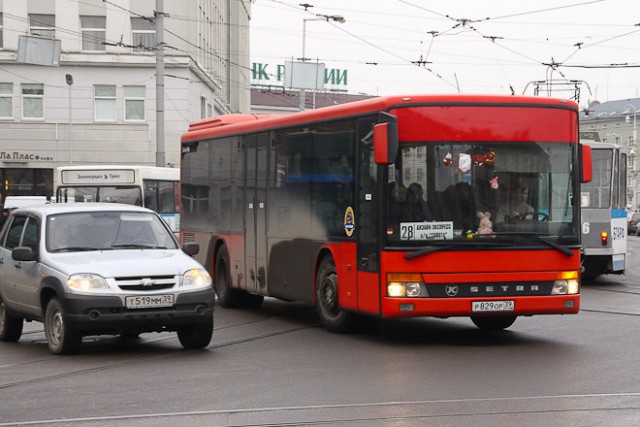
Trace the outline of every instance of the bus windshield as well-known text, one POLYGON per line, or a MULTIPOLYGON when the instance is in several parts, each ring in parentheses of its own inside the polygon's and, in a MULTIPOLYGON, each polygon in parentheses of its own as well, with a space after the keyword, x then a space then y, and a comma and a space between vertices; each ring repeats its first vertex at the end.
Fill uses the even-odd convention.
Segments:
POLYGON ((611 186, 613 163, 614 158, 612 149, 595 149, 592 151, 593 171, 593 178, 591 182, 582 184, 582 206, 585 208, 611 208, 611 194, 612 196, 611 186))
POLYGON ((416 143, 401 143, 396 163, 390 167, 388 175, 387 222, 388 245, 407 246, 419 246, 436 241, 472 241, 485 235, 495 237, 531 234, 542 236, 555 244, 578 244, 578 207, 573 202, 574 195, 572 161, 575 144, 565 143, 480 142, 474 143, 440 142, 416 143))
POLYGON ((142 206, 142 192, 140 187, 132 186, 67 186, 58 188, 57 200, 62 203, 77 202, 81 202, 85 203, 90 202, 115 203, 119 203, 142 206))

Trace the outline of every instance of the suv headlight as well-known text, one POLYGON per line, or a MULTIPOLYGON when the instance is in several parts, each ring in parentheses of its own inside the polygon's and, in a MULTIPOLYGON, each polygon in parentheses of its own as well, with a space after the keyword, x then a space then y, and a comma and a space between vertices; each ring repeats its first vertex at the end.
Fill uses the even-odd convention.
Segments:
POLYGON ((108 290, 109 286, 104 278, 98 275, 92 274, 76 274, 70 276, 67 281, 68 286, 73 290, 81 292, 91 292, 104 290, 108 290))
POLYGON ((204 287, 212 285, 212 280, 209 274, 206 270, 202 269, 192 269, 185 272, 183 279, 183 287, 204 287))

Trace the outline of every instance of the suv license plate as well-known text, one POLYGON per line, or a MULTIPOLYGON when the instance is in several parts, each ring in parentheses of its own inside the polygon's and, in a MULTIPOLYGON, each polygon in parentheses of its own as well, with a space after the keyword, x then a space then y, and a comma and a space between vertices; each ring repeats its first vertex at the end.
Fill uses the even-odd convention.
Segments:
POLYGON ((502 301, 472 301, 472 312, 510 312, 515 310, 515 304, 513 300, 506 300, 502 301))
POLYGON ((170 294, 164 295, 157 295, 135 296, 129 296, 125 297, 125 303, 127 309, 138 309, 153 308, 172 307, 174 304, 174 295, 170 294))

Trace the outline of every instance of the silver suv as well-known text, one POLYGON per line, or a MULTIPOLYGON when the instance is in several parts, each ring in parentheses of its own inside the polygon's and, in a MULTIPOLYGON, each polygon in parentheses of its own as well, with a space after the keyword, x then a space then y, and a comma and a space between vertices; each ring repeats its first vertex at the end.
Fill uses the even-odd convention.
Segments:
POLYGON ((43 322, 49 350, 56 355, 78 351, 83 336, 108 334, 132 337, 145 332, 176 331, 182 347, 190 349, 203 348, 209 344, 213 333, 214 293, 211 278, 204 268, 191 257, 198 252, 198 246, 190 243, 181 249, 165 222, 151 210, 129 205, 92 203, 88 204, 52 204, 27 207, 13 211, 0 233, 0 341, 18 341, 22 333, 23 320, 43 322))

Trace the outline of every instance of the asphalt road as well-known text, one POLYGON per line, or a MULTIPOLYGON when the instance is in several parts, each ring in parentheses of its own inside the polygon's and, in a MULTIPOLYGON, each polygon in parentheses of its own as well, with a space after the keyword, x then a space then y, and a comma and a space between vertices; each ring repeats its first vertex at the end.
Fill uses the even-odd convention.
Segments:
POLYGON ((467 319, 407 319, 370 324, 357 334, 337 335, 324 331, 312 306, 267 299, 260 310, 216 310, 214 340, 205 351, 183 351, 175 334, 145 334, 136 340, 105 337, 86 339, 81 352, 73 356, 53 356, 48 352, 41 323, 29 323, 21 340, 17 343, 0 343, 0 425, 137 426, 264 426, 279 425, 400 426, 640 426, 640 332, 640 260, 640 238, 632 236, 629 245, 630 266, 625 276, 607 276, 583 286, 582 310, 578 315, 519 318, 509 330, 498 333, 481 332, 467 319))

